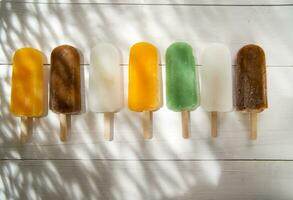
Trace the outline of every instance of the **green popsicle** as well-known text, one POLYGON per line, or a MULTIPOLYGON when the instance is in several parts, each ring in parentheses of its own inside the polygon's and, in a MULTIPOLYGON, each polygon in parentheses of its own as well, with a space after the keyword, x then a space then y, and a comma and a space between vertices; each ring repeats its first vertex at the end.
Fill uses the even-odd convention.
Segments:
POLYGON ((188 124, 189 118, 189 112, 187 111, 194 110, 199 104, 199 91, 198 81, 192 47, 188 44, 183 42, 176 42, 168 47, 166 54, 166 80, 167 102, 167 106, 170 110, 182 112, 182 119, 183 137, 188 139, 189 135, 189 128, 188 124))
POLYGON ((178 111, 191 110, 195 109, 199 105, 198 86, 198 82, 195 65, 195 60, 192 52, 192 48, 189 44, 181 42, 176 42, 169 46, 166 53, 166 73, 167 95, 167 104, 168 108, 174 111, 178 111))

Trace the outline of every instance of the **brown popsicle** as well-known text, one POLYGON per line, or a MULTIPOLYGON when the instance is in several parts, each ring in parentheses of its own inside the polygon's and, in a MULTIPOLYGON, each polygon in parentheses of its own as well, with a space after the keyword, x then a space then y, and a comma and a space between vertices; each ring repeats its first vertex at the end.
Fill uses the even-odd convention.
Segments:
POLYGON ((70 121, 70 115, 81 112, 81 102, 80 79, 80 59, 78 51, 74 47, 67 45, 62 45, 57 47, 52 51, 51 55, 50 90, 50 109, 54 112, 59 114, 60 122, 60 139, 65 142, 67 137, 70 121))
POLYGON ((267 90, 266 71, 265 54, 262 48, 254 44, 250 44, 245 46, 240 49, 237 55, 237 66, 235 71, 236 75, 235 77, 236 85, 236 111, 246 112, 250 113, 251 129, 250 135, 250 139, 256 140, 257 134, 257 113, 261 112, 268 107, 267 100, 267 90))

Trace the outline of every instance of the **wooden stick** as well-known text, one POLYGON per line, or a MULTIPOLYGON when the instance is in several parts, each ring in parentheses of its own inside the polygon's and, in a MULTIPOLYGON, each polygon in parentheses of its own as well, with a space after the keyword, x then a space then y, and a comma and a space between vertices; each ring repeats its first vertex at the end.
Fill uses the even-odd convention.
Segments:
POLYGON ((150 111, 145 111, 143 114, 143 133, 144 139, 151 139, 152 137, 152 112, 150 111))
POLYGON ((104 113, 104 139, 108 141, 114 140, 113 139, 113 121, 114 113, 108 112, 106 113, 104 113))
POLYGON ((251 112, 250 115, 250 124, 251 128, 250 137, 251 140, 256 140, 257 136, 257 113, 255 112, 251 112))
POLYGON ((26 143, 29 138, 30 137, 32 132, 31 127, 32 129, 32 124, 33 118, 29 117, 21 117, 21 129, 20 140, 22 144, 26 143))
POLYGON ((182 134, 183 138, 187 139, 188 137, 189 139, 189 127, 190 129, 189 124, 189 111, 183 111, 181 112, 182 118, 182 134))
POLYGON ((218 117, 217 112, 211 112, 211 136, 213 137, 217 137, 217 119, 218 117))
POLYGON ((71 118, 70 115, 63 114, 59 114, 60 126, 60 137, 61 141, 65 142, 67 139, 70 127, 69 125, 70 123, 71 118))

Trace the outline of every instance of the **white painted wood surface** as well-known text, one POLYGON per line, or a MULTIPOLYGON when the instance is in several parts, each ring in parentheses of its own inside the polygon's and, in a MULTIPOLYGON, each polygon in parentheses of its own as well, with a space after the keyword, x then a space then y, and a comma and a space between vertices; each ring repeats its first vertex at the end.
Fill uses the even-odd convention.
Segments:
POLYGON ((138 4, 142 5, 147 4, 157 4, 155 5, 162 4, 173 5, 173 4, 177 5, 181 4, 190 6, 191 5, 260 5, 264 6, 271 5, 281 5, 292 4, 292 0, 259 0, 257 1, 251 0, 200 0, 0 0, 0 1, 11 2, 17 2, 24 3, 22 2, 31 3, 50 3, 71 4, 75 3, 80 4, 138 4))
POLYGON ((113 162, 105 161, 86 160, 78 161, 59 161, 45 160, 43 161, 4 161, 0 162, 0 173, 3 178, 0 187, 0 199, 56 199, 60 200, 83 199, 100 199, 104 200, 113 199, 123 200, 128 199, 167 200, 192 200, 196 199, 207 200, 249 200, 254 199, 277 200, 291 200, 293 193, 292 189, 293 173, 293 162, 231 162, 227 161, 223 162, 209 161, 183 161, 179 162, 167 161, 159 161, 155 162, 143 161, 117 161, 113 162))
MULTIPOLYGON (((80 49, 84 55, 84 63, 88 63, 90 48, 101 41, 111 42, 120 47, 123 57, 123 63, 128 63, 129 47, 137 41, 145 40, 153 43, 158 47, 162 56, 172 41, 181 40, 189 42, 195 49, 196 55, 208 42, 222 42, 228 44, 234 56, 241 46, 248 43, 259 43, 266 51, 268 65, 292 66, 293 60, 292 54, 293 48, 293 40, 292 35, 288 28, 293 20, 292 6, 259 6, 255 7, 247 6, 192 6, 120 5, 78 4, 46 4, 24 3, 5 3, 4 0, 1 4, 1 15, 2 29, 0 39, 2 46, 0 53, 0 62, 9 63, 13 52, 20 46, 32 46, 38 48, 49 56, 52 49, 59 44, 69 43, 80 49)), ((164 55, 161 60, 164 64, 164 55)))
MULTIPOLYGON (((0 5, 0 143, 0 199, 166 199, 288 199, 292 200, 293 168, 293 81, 293 31, 292 27, 293 15, 293 2, 288 0, 235 1, 223 0, 219 1, 163 0, 124 0, 115 1, 107 0, 42 0, 37 2, 32 0, 18 1, 9 1, 1 0, 0 5), (126 107, 115 115, 114 141, 108 142, 103 140, 103 115, 86 112, 86 94, 88 87, 88 61, 90 48, 100 41, 112 42, 120 48, 123 59, 121 63, 124 72, 125 106, 127 101, 127 68, 129 48, 132 44, 141 40, 149 41, 158 46, 161 54, 163 79, 165 79, 164 53, 167 46, 173 41, 182 40, 189 42, 193 46, 197 57, 208 42, 223 42, 229 46, 234 56, 239 48, 246 43, 254 42, 259 44, 265 49, 268 67, 268 81, 269 109, 259 115, 259 136, 257 141, 248 141, 249 123, 248 115, 232 112, 219 115, 219 137, 215 139, 210 138, 209 114, 200 108, 191 113, 191 137, 188 141, 181 138, 180 114, 168 110, 165 106, 154 114, 154 138, 146 142, 142 137, 141 113, 130 112, 126 107), (14 50, 24 46, 32 46, 43 51, 49 60, 50 52, 54 47, 64 43, 69 43, 79 48, 83 55, 83 73, 82 84, 84 88, 83 113, 72 118, 72 133, 67 143, 60 143, 58 116, 49 111, 48 116, 35 120, 34 133, 28 144, 21 146, 18 139, 20 120, 9 113, 11 68, 10 61, 14 50)), ((49 64, 44 68, 49 71, 49 64)))

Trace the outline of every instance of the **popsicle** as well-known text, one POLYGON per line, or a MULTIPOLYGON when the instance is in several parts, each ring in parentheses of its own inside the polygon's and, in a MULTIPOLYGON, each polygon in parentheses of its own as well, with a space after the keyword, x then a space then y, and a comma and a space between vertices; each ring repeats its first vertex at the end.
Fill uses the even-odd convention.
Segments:
POLYGON ((80 79, 80 59, 78 51, 74 47, 67 45, 57 46, 52 52, 51 55, 50 88, 50 109, 54 112, 59 114, 60 124, 60 139, 65 142, 67 137, 70 123, 70 115, 78 113, 81 111, 81 102, 80 79))
POLYGON ((189 138, 189 111, 196 109, 199 105, 199 87, 197 75, 197 69, 195 65, 195 60, 193 55, 193 51, 192 47, 188 44, 183 42, 175 42, 169 46, 166 52, 166 83, 167 107, 171 110, 183 113, 182 114, 182 134, 184 138, 189 138))
POLYGON ((265 54, 262 48, 254 44, 250 44, 245 46, 240 49, 237 55, 237 64, 235 72, 236 90, 236 111, 246 112, 250 113, 250 123, 251 128, 250 135, 250 139, 255 140, 257 137, 257 113, 261 112, 268 107, 267 98, 266 67, 265 58, 265 54))
POLYGON ((152 112, 160 108, 161 106, 161 77, 159 65, 158 66, 159 57, 157 49, 154 45, 146 42, 140 42, 133 45, 130 50, 129 65, 129 74, 128 97, 128 106, 130 110, 137 112, 144 112, 143 124, 144 130, 144 138, 149 140, 152 136, 152 132, 151 130, 152 124, 152 112))
POLYGON ((90 61, 89 86, 89 109, 93 112, 104 113, 104 138, 107 140, 112 140, 113 138, 112 129, 113 125, 112 125, 114 113, 118 111, 122 108, 123 104, 123 93, 122 70, 120 63, 121 59, 119 50, 113 45, 108 43, 104 43, 95 46, 91 51, 90 61))
POLYGON ((215 43, 207 46, 204 50, 201 57, 202 67, 200 71, 201 77, 201 105, 206 111, 211 112, 211 133, 213 137, 217 137, 217 112, 227 112, 232 111, 233 107, 232 74, 231 54, 229 50, 226 46, 222 44, 215 43))
POLYGON ((32 123, 34 117, 41 117, 44 113, 44 85, 43 68, 44 58, 42 53, 36 49, 32 48, 22 48, 17 50, 14 54, 12 62, 13 64, 12 76, 11 99, 10 111, 15 115, 21 117, 21 142, 23 143, 27 141, 31 133, 32 123))

